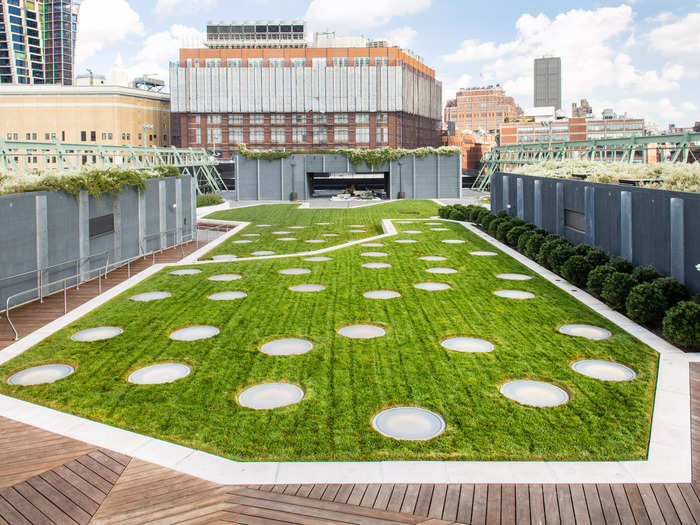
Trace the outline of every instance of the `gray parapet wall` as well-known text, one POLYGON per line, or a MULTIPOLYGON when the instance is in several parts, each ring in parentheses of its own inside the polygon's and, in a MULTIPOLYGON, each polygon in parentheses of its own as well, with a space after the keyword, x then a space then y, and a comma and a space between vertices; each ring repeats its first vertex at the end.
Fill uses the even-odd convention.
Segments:
POLYGON ((177 177, 147 180, 145 192, 141 193, 134 187, 125 187, 118 195, 106 194, 96 198, 83 191, 77 197, 61 191, 48 191, 14 194, 0 196, 0 311, 5 310, 7 298, 17 293, 27 291, 25 295, 14 299, 12 304, 25 302, 39 294, 29 291, 38 288, 40 279, 44 295, 59 288, 58 281, 79 275, 83 279, 96 277, 95 269, 105 265, 108 257, 111 264, 174 245, 181 241, 191 238, 196 224, 196 190, 191 176, 177 177))
POLYGON ((598 246, 615 256, 622 256, 638 265, 653 265, 661 272, 684 282, 693 293, 700 293, 700 272, 695 268, 700 262, 700 194, 669 191, 638 187, 502 173, 497 173, 491 179, 492 209, 494 213, 505 209, 510 214, 538 225, 551 233, 562 235, 574 243, 598 246))
POLYGON ((387 194, 392 199, 398 198, 399 193, 403 193, 407 199, 455 199, 461 197, 461 159, 459 154, 451 155, 443 155, 431 154, 424 157, 406 156, 399 160, 371 167, 364 164, 353 165, 343 154, 295 154, 286 158, 275 160, 248 159, 243 155, 236 155, 236 198, 241 201, 260 200, 289 200, 292 193, 296 193, 299 200, 310 199, 309 175, 313 173, 385 173, 387 177, 387 194))

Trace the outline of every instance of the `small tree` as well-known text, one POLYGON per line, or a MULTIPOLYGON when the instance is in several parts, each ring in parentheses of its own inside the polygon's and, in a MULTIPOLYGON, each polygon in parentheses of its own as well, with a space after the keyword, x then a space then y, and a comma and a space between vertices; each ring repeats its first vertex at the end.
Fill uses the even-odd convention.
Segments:
POLYGON ((605 265, 599 266, 593 269, 589 274, 587 282, 587 287, 590 292, 598 296, 601 295, 604 283, 611 274, 615 273, 615 269, 612 265, 605 265))
POLYGON ((666 301, 663 295, 651 283, 645 282, 635 286, 631 291, 626 302, 626 308, 627 316, 636 321, 644 324, 655 325, 659 324, 663 320, 666 307, 666 301))
POLYGON ((664 334, 669 340, 692 349, 700 347, 700 305, 693 302, 688 301, 680 303, 667 312, 663 322, 663 330, 664 334))
POLYGON ((591 264, 582 255, 576 255, 569 258, 561 267, 561 275, 568 281, 578 287, 584 287, 587 282, 589 274, 593 268, 591 264))

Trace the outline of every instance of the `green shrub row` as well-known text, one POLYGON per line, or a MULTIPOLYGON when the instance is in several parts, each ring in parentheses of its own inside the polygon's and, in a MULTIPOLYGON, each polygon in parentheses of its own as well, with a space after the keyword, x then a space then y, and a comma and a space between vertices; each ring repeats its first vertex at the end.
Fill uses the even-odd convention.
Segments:
POLYGON ((495 238, 507 244, 578 287, 586 289, 614 309, 624 313, 632 319, 653 329, 662 328, 664 334, 670 341, 691 349, 700 349, 700 295, 691 299, 687 288, 674 278, 662 276, 653 266, 637 266, 621 257, 612 257, 602 249, 584 245, 575 246, 565 238, 547 232, 501 211, 496 214, 481 206, 452 205, 439 208, 439 215, 444 219, 474 222, 495 238))
POLYGON ((413 156, 420 158, 433 154, 440 156, 453 156, 460 153, 460 148, 443 146, 438 148, 426 147, 411 150, 405 149, 382 148, 378 149, 340 149, 318 150, 289 150, 283 151, 275 150, 253 151, 248 149, 245 144, 239 144, 239 154, 251 160, 260 160, 273 161, 288 158, 296 154, 338 154, 346 157, 354 167, 365 162, 369 167, 378 166, 389 162, 398 160, 406 156, 413 156))
POLYGON ((224 203, 224 200, 222 196, 218 194, 201 194, 197 196, 197 202, 196 204, 198 208, 203 207, 216 205, 224 203))
POLYGON ((163 166, 145 170, 123 169, 115 168, 93 169, 72 173, 58 175, 54 174, 45 175, 38 172, 34 172, 16 180, 10 176, 0 177, 0 194, 7 194, 38 191, 64 191, 76 196, 82 191, 88 191, 91 196, 98 197, 104 194, 117 194, 126 186, 136 187, 140 191, 144 191, 146 187, 146 182, 149 178, 176 177, 180 175, 178 168, 171 166, 163 166))

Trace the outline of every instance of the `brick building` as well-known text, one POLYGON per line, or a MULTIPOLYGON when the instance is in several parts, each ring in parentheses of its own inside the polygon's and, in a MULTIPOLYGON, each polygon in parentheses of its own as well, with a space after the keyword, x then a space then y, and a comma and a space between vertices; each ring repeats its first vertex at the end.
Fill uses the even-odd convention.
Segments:
POLYGON ((462 163, 461 168, 463 173, 480 169, 481 163, 485 154, 491 152, 495 144, 495 135, 475 134, 456 129, 452 134, 445 133, 443 136, 443 146, 460 147, 462 163))
POLYGON ((572 118, 543 122, 514 122, 502 124, 500 131, 500 145, 536 143, 546 143, 550 141, 550 134, 552 142, 567 142, 604 139, 625 138, 645 135, 644 119, 617 118, 613 119, 599 119, 572 118))
POLYGON ((455 122, 456 128, 464 130, 477 130, 494 131, 499 129, 500 125, 506 121, 519 117, 522 113, 521 107, 517 106, 513 98, 506 96, 505 92, 499 84, 494 86, 478 87, 463 89, 457 92, 456 98, 447 102, 444 114, 444 122, 455 122))
MULTIPOLYGON (((442 87, 434 72, 417 58, 396 47, 376 47, 376 43, 366 42, 365 47, 300 47, 297 39, 290 40, 290 47, 286 47, 278 32, 268 24, 255 42, 256 47, 247 47, 238 39, 235 46, 225 47, 225 39, 219 38, 205 49, 180 49, 180 61, 170 67, 171 105, 174 144, 183 147, 203 147, 215 150, 228 159, 243 142, 251 149, 279 149, 378 148, 384 147, 409 148, 440 145, 442 87), (267 35, 274 35, 275 45, 269 48, 263 44, 267 35)), ((226 33, 218 23, 217 36, 226 33)))

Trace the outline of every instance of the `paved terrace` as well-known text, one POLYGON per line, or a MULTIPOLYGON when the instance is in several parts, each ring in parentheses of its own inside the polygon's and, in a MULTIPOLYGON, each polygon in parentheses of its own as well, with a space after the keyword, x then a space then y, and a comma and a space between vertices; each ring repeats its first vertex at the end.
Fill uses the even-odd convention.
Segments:
MULTIPOLYGON (((504 524, 700 524, 700 363, 690 363, 692 457, 693 483, 679 484, 342 484, 229 486, 213 483, 9 419, 0 417, 0 525, 34 523, 164 523, 323 524, 346 523, 369 524, 423 523, 504 524)), ((23 308, 21 336, 63 315, 62 293, 60 306, 34 303, 23 308)), ((97 287, 86 283, 70 300, 68 309, 74 309, 96 295, 97 287)), ((175 262, 183 255, 179 248, 161 253, 157 262, 175 262)), ((126 270, 118 270, 109 275, 109 288, 127 279, 126 270)), ((0 349, 10 343, 0 335, 0 349)), ((196 250, 196 245, 186 247, 185 255, 196 250)))

